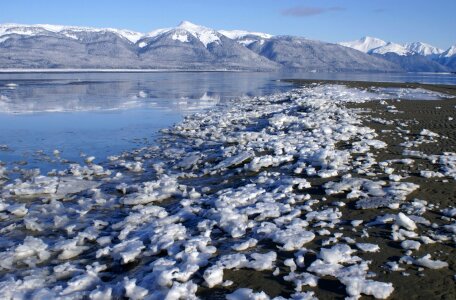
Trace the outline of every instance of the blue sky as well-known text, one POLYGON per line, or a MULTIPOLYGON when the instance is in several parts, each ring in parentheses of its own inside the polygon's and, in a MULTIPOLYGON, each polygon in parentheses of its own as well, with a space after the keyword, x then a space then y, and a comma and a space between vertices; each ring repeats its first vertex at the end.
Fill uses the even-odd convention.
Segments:
POLYGON ((317 0, 155 0, 71 0, 13 0, 1 2, 0 23, 19 23, 32 24, 39 23, 122 28, 145 32, 158 28, 176 26, 182 19, 216 29, 243 29, 278 34, 297 35, 332 42, 354 40, 366 35, 378 37, 388 41, 400 42, 423 41, 445 49, 456 42, 456 0, 450 0, 317 0))

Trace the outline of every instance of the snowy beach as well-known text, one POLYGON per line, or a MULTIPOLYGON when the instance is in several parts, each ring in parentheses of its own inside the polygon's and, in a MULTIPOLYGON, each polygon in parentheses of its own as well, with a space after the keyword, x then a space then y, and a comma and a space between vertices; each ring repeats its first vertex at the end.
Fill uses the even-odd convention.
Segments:
POLYGON ((456 101, 449 91, 399 86, 363 87, 309 82, 291 91, 256 97, 243 97, 223 102, 202 112, 186 116, 183 121, 162 130, 158 144, 110 156, 108 161, 99 164, 87 155, 84 163, 68 165, 64 170, 43 174, 35 170, 13 169, 0 164, 0 297, 6 299, 86 299, 197 299, 329 299, 369 295, 379 299, 414 297, 455 298, 456 189, 456 101))

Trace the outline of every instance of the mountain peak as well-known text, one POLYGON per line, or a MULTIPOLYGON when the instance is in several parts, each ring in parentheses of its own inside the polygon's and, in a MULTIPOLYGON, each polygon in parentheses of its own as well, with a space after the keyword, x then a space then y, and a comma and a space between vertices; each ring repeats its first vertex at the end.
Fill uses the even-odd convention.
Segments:
POLYGON ((452 46, 442 54, 445 57, 451 57, 456 55, 456 45, 454 45, 452 46))
POLYGON ((40 34, 57 33, 64 35, 73 39, 78 39, 78 34, 86 32, 97 33, 104 32, 108 32, 113 33, 119 36, 128 40, 132 43, 136 43, 143 35, 143 33, 123 29, 105 28, 84 27, 78 26, 59 25, 43 24, 36 24, 30 25, 9 23, 11 24, 0 24, 0 36, 11 34, 15 34, 27 36, 32 36, 40 34))
POLYGON ((409 43, 405 44, 405 46, 410 52, 425 56, 436 55, 438 55, 444 52, 443 50, 426 43, 420 42, 411 42, 413 43, 409 43))
POLYGON ((195 24, 189 21, 183 20, 185 21, 180 22, 178 26, 176 27, 178 28, 187 30, 192 31, 204 29, 209 29, 205 27, 200 25, 195 24))
POLYGON ((393 53, 401 56, 405 56, 409 54, 410 54, 410 52, 407 48, 402 45, 391 42, 388 42, 387 44, 372 50, 371 53, 381 54, 383 55, 389 53, 393 53))
POLYGON ((365 36, 361 38, 360 41, 381 41, 385 42, 384 41, 378 38, 369 36, 365 36))
POLYGON ((202 42, 206 48, 210 43, 216 42, 220 42, 220 38, 219 36, 220 34, 214 30, 203 26, 197 25, 188 21, 182 21, 178 26, 176 29, 180 29, 184 30, 188 32, 193 36, 202 42))
POLYGON ((367 53, 375 49, 386 45, 388 43, 378 38, 367 36, 364 37, 358 40, 347 42, 343 42, 339 43, 340 45, 355 49, 362 52, 367 53))

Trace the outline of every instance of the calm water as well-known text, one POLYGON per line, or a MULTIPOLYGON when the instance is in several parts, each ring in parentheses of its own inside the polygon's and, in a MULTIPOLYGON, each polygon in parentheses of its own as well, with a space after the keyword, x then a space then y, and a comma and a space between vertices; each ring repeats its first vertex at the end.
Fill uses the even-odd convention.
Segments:
POLYGON ((355 74, 332 73, 328 74, 310 73, 305 74, 293 73, 261 73, 202 72, 198 73, 75 73, 53 74, 0 74, 0 146, 0 161, 14 164, 26 161, 26 167, 39 167, 45 170, 59 168, 59 164, 54 161, 52 153, 54 149, 59 149, 62 157, 71 161, 82 162, 81 153, 96 156, 100 162, 110 155, 141 146, 153 144, 158 130, 176 123, 186 114, 206 109, 226 99, 248 96, 264 95, 291 89, 291 85, 276 80, 286 78, 302 78, 435 83, 446 84, 456 84, 456 76, 449 74, 355 74))

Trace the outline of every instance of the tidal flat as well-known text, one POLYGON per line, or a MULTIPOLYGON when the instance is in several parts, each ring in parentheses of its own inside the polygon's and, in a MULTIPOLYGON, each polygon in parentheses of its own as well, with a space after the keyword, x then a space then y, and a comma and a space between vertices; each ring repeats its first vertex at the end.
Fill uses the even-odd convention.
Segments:
POLYGON ((89 157, 81 164, 70 164, 66 170, 45 174, 38 172, 0 167, 1 184, 0 293, 4 298, 36 298, 103 299, 128 297, 138 299, 329 299, 366 297, 401 299, 455 299, 456 189, 456 138, 455 133, 456 101, 453 87, 402 84, 330 82, 311 80, 294 82, 300 85, 292 91, 261 96, 233 99, 202 112, 186 116, 183 121, 162 130, 157 144, 110 156, 107 162, 98 164, 89 157))

